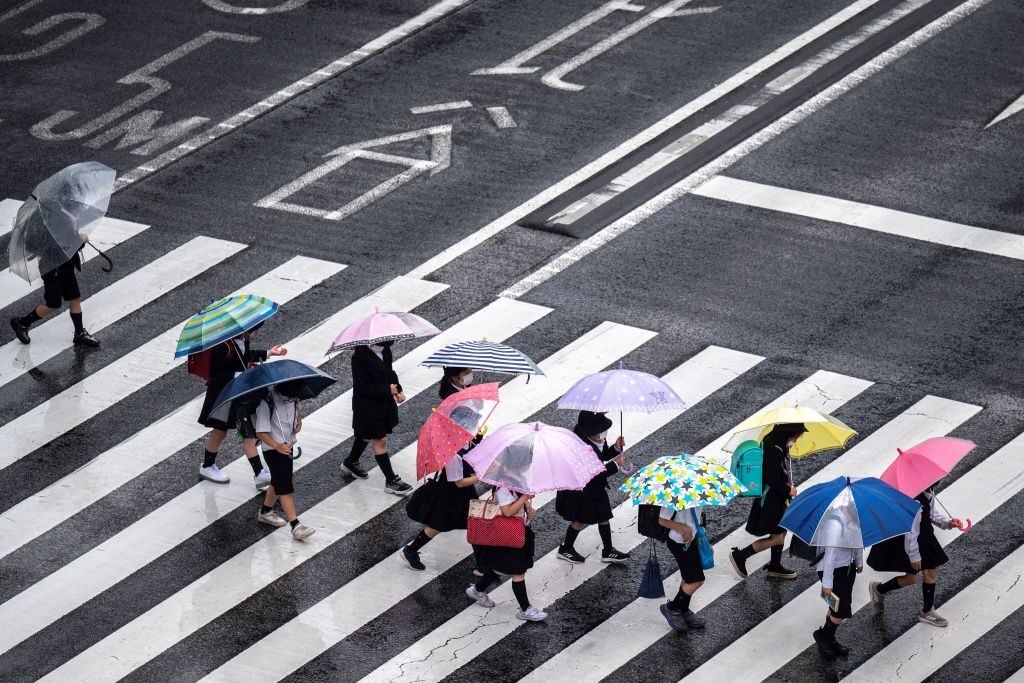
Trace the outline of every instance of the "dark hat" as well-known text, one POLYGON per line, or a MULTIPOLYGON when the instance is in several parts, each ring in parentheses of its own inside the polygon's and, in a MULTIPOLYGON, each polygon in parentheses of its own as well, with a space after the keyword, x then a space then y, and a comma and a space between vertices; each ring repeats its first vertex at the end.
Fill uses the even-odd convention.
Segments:
POLYGON ((603 412, 580 411, 578 417, 577 423, 574 429, 575 432, 586 436, 593 436, 609 430, 613 423, 603 412))

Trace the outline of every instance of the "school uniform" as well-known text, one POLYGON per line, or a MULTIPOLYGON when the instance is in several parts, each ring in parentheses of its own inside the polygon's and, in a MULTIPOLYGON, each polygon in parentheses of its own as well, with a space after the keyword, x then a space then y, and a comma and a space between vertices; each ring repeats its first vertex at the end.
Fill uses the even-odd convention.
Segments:
MULTIPOLYGON (((205 427, 227 431, 236 427, 237 417, 233 416, 228 422, 211 418, 210 415, 220 394, 237 374, 247 369, 250 364, 266 362, 268 355, 267 351, 251 349, 249 339, 243 336, 220 344, 211 350, 209 376, 205 398, 199 417, 198 422, 205 427)), ((246 421, 243 438, 254 438, 255 434, 250 432, 250 423, 246 421)))
POLYGON ((822 587, 832 590, 839 600, 839 611, 831 613, 836 617, 846 619, 852 616, 851 604, 853 588, 857 574, 857 568, 862 567, 864 563, 863 548, 854 549, 829 546, 824 548, 823 558, 815 565, 822 587))
POLYGON ((951 519, 933 508, 934 496, 931 492, 923 492, 914 499, 921 504, 921 510, 915 518, 910 533, 886 540, 873 546, 867 560, 869 566, 877 571, 913 574, 918 572, 912 566, 911 562, 921 562, 921 569, 935 569, 947 562, 948 558, 934 532, 935 527, 948 530, 952 527, 951 519))
POLYGON ((397 404, 391 392, 391 384, 399 385, 397 374, 393 371, 393 359, 391 349, 387 347, 380 349, 376 347, 360 346, 353 351, 351 363, 353 383, 352 407, 353 411, 353 429, 355 438, 364 441, 385 438, 399 422, 397 404))
POLYGON ((52 270, 42 274, 44 302, 48 308, 60 308, 63 301, 70 301, 81 298, 80 290, 75 272, 76 270, 81 271, 82 262, 80 254, 85 245, 83 244, 69 260, 52 270))
POLYGON ((588 438, 580 438, 592 448, 597 456, 604 462, 605 470, 594 477, 579 491, 558 491, 556 495, 556 512, 567 522, 578 522, 588 525, 609 521, 613 516, 610 500, 607 491, 610 487, 608 476, 619 471, 618 465, 612 460, 622 454, 607 442, 598 445, 588 438))
POLYGON ((666 546, 672 554, 678 566, 684 583, 697 583, 705 580, 698 544, 695 541, 699 526, 697 521, 702 513, 702 507, 698 507, 677 511, 673 510, 667 507, 662 507, 660 513, 662 519, 671 520, 688 526, 693 534, 691 542, 687 544, 681 532, 675 529, 671 529, 666 542, 666 546))
POLYGON ((454 482, 475 475, 472 467, 465 462, 459 453, 451 457, 444 468, 432 479, 415 491, 409 501, 406 512, 410 518, 430 528, 441 532, 467 528, 467 523, 470 501, 478 497, 475 486, 458 487, 454 482))
POLYGON ((782 445, 772 444, 765 447, 763 458, 762 481, 767 490, 764 496, 754 499, 745 529, 748 533, 755 536, 773 535, 786 532, 779 524, 791 500, 790 489, 792 481, 791 462, 787 451, 782 445))
MULTIPOLYGON (((256 432, 269 433, 276 443, 295 444, 296 410, 297 401, 283 398, 275 391, 271 389, 269 400, 260 401, 254 416, 254 425, 256 432)), ((276 495, 286 495, 294 493, 293 478, 293 460, 291 455, 264 446, 263 451, 264 458, 271 476, 271 485, 276 495)))
MULTIPOLYGON (((525 573, 534 566, 535 538, 533 530, 528 524, 525 529, 525 542, 523 548, 516 548, 473 545, 478 568, 487 569, 504 574, 511 574, 516 575, 525 573)), ((504 506, 514 503, 521 495, 504 487, 498 487, 496 491, 496 499, 499 505, 504 506)))

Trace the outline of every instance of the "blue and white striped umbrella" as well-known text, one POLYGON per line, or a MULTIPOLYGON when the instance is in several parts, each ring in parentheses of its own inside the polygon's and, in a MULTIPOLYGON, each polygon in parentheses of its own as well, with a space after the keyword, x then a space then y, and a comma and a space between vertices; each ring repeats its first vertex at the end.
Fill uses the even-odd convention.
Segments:
POLYGON ((503 344, 485 341, 469 341, 455 343, 438 350, 421 364, 428 367, 437 367, 441 366, 470 368, 477 370, 508 374, 544 375, 543 371, 527 356, 513 347, 503 344))

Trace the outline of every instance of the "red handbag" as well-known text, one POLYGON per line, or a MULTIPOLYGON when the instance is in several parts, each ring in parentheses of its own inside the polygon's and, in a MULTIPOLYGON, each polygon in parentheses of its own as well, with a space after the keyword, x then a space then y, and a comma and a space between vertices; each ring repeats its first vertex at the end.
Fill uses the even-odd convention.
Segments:
POLYGON ((507 517, 502 514, 501 507, 494 499, 494 495, 489 499, 477 499, 471 500, 467 522, 467 539, 470 544, 475 545, 517 548, 522 548, 525 544, 525 521, 523 516, 507 517))

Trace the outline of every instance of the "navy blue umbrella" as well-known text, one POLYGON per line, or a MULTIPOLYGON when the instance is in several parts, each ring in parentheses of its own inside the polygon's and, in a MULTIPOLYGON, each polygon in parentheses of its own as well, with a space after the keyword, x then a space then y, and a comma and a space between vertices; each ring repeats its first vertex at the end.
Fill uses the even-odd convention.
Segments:
POLYGON ((242 403, 254 406, 266 396, 270 387, 277 385, 279 392, 291 398, 303 400, 316 397, 327 387, 336 382, 335 379, 315 368, 294 360, 285 359, 262 364, 241 373, 230 382, 221 392, 210 415, 214 419, 230 422, 234 407, 242 403))

